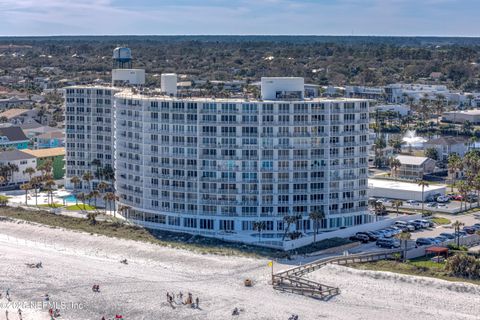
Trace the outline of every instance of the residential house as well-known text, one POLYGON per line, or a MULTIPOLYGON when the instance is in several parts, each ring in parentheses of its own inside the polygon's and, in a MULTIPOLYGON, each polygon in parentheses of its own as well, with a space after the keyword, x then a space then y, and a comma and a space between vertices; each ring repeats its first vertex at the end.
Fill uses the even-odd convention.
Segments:
POLYGON ((0 149, 4 149, 13 148, 19 149, 19 150, 28 148, 29 139, 26 136, 20 127, 14 126, 10 126, 6 127, 0 127, 0 149))
POLYGON ((468 152, 469 148, 469 140, 465 137, 459 136, 453 137, 455 136, 441 136, 441 137, 430 140, 424 144, 425 149, 432 148, 436 149, 440 160, 447 160, 449 155, 453 153, 457 154, 462 157, 468 152))
POLYGON ((404 179, 421 180, 425 174, 429 174, 433 173, 435 168, 436 164, 435 160, 425 157, 408 156, 404 155, 399 155, 395 158, 399 160, 401 165, 397 172, 397 176, 404 179))
POLYGON ((28 174, 24 173, 25 169, 29 167, 36 168, 37 166, 37 161, 36 157, 27 153, 17 150, 11 150, 0 152, 0 177, 4 178, 0 180, 0 188, 4 189, 8 189, 16 187, 21 184, 29 181, 30 179, 28 174), (12 167, 15 167, 19 170, 13 170, 12 167))
POLYGON ((63 179, 65 174, 65 148, 56 148, 33 150, 27 149, 22 151, 36 158, 37 164, 37 168, 47 161, 52 161, 52 173, 55 180, 63 179))
POLYGON ((25 123, 29 123, 35 121, 38 117, 38 110, 34 109, 25 109, 13 108, 4 111, 0 113, 0 118, 5 118, 7 123, 8 122, 15 125, 20 125, 25 123))
POLYGON ((10 97, 8 98, 0 99, 0 109, 5 109, 13 107, 15 107, 23 105, 32 105, 33 103, 34 102, 29 99, 27 99, 15 97, 10 97))
POLYGON ((20 126, 26 135, 30 140, 29 149, 39 149, 50 148, 63 147, 65 139, 64 130, 52 127, 47 126, 43 126, 37 123, 33 124, 28 124, 20 126))

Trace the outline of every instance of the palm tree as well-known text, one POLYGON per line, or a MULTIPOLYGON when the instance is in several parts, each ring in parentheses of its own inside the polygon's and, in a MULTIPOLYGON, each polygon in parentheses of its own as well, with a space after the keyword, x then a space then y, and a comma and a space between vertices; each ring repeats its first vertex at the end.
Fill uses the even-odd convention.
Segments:
MULTIPOLYGON (((73 185, 73 193, 76 194, 77 192, 77 188, 81 181, 79 177, 75 176, 73 176, 70 180, 73 185)), ((79 198, 75 197, 76 201, 76 205, 78 206, 78 199, 79 198)))
POLYGON ((110 209, 113 201, 113 209, 114 217, 116 217, 115 202, 119 198, 112 192, 108 192, 103 196, 103 200, 104 200, 106 204, 105 209, 105 214, 107 211, 107 209, 110 209))
POLYGON ((419 185, 422 189, 422 215, 424 212, 424 204, 425 200, 424 197, 424 193, 425 187, 429 188, 429 183, 427 181, 423 180, 422 180, 418 182, 418 187, 419 185))
POLYGON ((118 212, 122 215, 127 212, 130 208, 130 207, 125 205, 121 205, 120 207, 119 205, 118 212))
POLYGON ((264 229, 265 231, 266 226, 264 221, 255 221, 253 224, 253 229, 257 231, 258 231, 259 239, 259 243, 261 240, 261 233, 264 229))
POLYGON ((28 174, 29 176, 29 177, 30 182, 33 176, 36 172, 35 168, 31 167, 27 167, 23 172, 24 174, 28 174))
POLYGON ((38 168, 42 173, 43 176, 45 176, 52 173, 51 172, 53 167, 53 162, 50 160, 46 160, 39 166, 38 167, 38 168))
POLYGON ((404 248, 403 261, 405 262, 407 257, 408 241, 409 240, 411 239, 411 234, 408 232, 402 232, 396 237, 404 244, 404 248))
POLYGON ((309 217, 314 223, 314 244, 316 241, 316 236, 320 227, 320 224, 323 219, 325 219, 325 213, 321 210, 316 210, 311 212, 310 211, 309 217))
POLYGON ((21 185, 20 184, 20 189, 25 191, 25 205, 28 205, 28 201, 27 203, 28 197, 28 192, 31 188, 31 185, 29 183, 25 183, 21 185))
POLYGON ((480 207, 480 174, 477 174, 474 179, 473 182, 473 188, 475 189, 477 197, 477 207, 480 207))
POLYGON ((465 224, 457 220, 452 225, 454 228, 455 232, 455 236, 457 240, 457 248, 460 244, 459 245, 460 234, 460 228, 465 224))
POLYGON ((101 182, 97 185, 97 190, 102 193, 107 189, 109 188, 109 184, 103 181, 101 182))
POLYGON ((395 153, 400 153, 402 148, 403 141, 401 139, 397 138, 393 138, 388 141, 389 146, 392 147, 395 153))
POLYGON ((463 165, 462 160, 458 154, 454 153, 453 153, 449 155, 448 160, 448 169, 449 173, 452 175, 452 181, 451 192, 453 192, 453 188, 455 187, 456 177, 457 170, 458 171, 463 169, 463 165))
POLYGON ((393 207, 395 207, 397 212, 397 217, 399 214, 399 207, 403 206, 403 201, 401 200, 394 200, 392 203, 393 207))
POLYGON ((81 192, 77 194, 76 197, 82 204, 81 206, 81 210, 82 212, 85 208, 85 202, 86 196, 85 198, 85 193, 81 192))
POLYGON ((378 217, 382 214, 383 214, 386 208, 385 207, 382 202, 376 201, 375 200, 374 205, 373 203, 374 209, 376 220, 378 220, 378 217))
POLYGON ((94 202, 95 209, 97 206, 97 200, 101 195, 99 191, 97 190, 92 190, 89 194, 90 198, 93 198, 94 202))
POLYGON ((94 178, 92 173, 89 171, 88 171, 84 173, 82 177, 82 180, 86 182, 88 186, 88 190, 92 190, 91 189, 90 183, 93 179, 94 178))
POLYGON ((35 197, 35 205, 38 206, 38 190, 41 186, 42 182, 42 177, 40 176, 35 176, 37 177, 32 177, 32 180, 31 178, 30 183, 34 191, 35 197))
POLYGON ((437 94, 436 96, 435 107, 437 114, 437 126, 438 128, 439 124, 440 117, 443 113, 445 109, 445 96, 441 94, 437 94))
POLYGON ((470 185, 465 181, 460 181, 457 186, 457 188, 462 197, 461 202, 460 210, 462 210, 462 203, 465 203, 465 210, 467 210, 466 198, 467 198, 468 193, 470 190, 470 185))
POLYGON ((391 158, 390 159, 389 163, 391 170, 391 172, 392 176, 396 178, 398 173, 398 169, 401 167, 401 163, 399 159, 393 157, 391 158))
POLYGON ((296 222, 297 220, 296 216, 286 215, 285 215, 283 219, 284 220, 284 224, 286 223, 287 225, 286 227, 284 226, 285 230, 284 234, 282 238, 282 242, 284 240, 286 236, 289 231, 290 227, 291 224, 296 222))
POLYGON ((45 181, 44 186, 47 191, 47 204, 53 204, 53 190, 56 184, 53 179, 47 179, 49 180, 45 181), (51 201, 50 203, 50 199, 51 197, 51 201))

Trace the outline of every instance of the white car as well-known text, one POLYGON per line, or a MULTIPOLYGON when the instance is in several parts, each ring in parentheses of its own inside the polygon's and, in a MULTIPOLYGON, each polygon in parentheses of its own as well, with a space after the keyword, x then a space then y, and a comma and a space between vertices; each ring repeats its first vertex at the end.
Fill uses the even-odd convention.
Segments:
POLYGON ((423 228, 426 228, 430 227, 430 223, 428 221, 419 219, 417 219, 413 221, 416 222, 420 224, 423 228))
POLYGON ((447 196, 439 196, 436 201, 439 203, 446 203, 450 201, 450 198, 447 196))
POLYGON ((409 200, 406 202, 409 206, 410 205, 414 206, 413 205, 417 206, 419 205, 418 201, 414 200, 409 200))

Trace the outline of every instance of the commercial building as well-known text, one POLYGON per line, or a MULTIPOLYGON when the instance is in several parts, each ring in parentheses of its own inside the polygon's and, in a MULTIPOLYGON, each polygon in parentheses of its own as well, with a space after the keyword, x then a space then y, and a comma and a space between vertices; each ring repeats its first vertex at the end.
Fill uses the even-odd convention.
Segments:
POLYGON ((473 109, 475 110, 456 111, 452 111, 444 112, 442 116, 442 121, 446 122, 457 123, 464 123, 468 121, 472 124, 480 124, 480 109, 473 109))
POLYGON ((423 196, 422 193, 422 187, 415 183, 411 183, 396 181, 381 179, 368 179, 369 188, 368 192, 370 197, 394 199, 405 200, 425 201, 432 196, 440 194, 443 195, 446 193, 446 185, 433 185, 425 186, 423 190, 423 196))

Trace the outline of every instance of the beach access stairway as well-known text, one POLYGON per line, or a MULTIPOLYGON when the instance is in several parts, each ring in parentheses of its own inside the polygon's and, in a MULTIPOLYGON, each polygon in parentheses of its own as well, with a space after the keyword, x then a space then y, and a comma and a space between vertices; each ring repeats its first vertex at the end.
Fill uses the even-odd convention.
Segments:
POLYGON ((274 288, 278 290, 300 294, 320 299, 325 299, 339 294, 340 292, 339 288, 318 283, 314 281, 303 278, 306 274, 311 273, 329 264, 347 265, 357 263, 368 262, 380 260, 389 259, 398 254, 402 255, 403 249, 395 249, 368 253, 367 253, 363 253, 331 257, 321 259, 277 273, 272 275, 272 284, 274 288))

